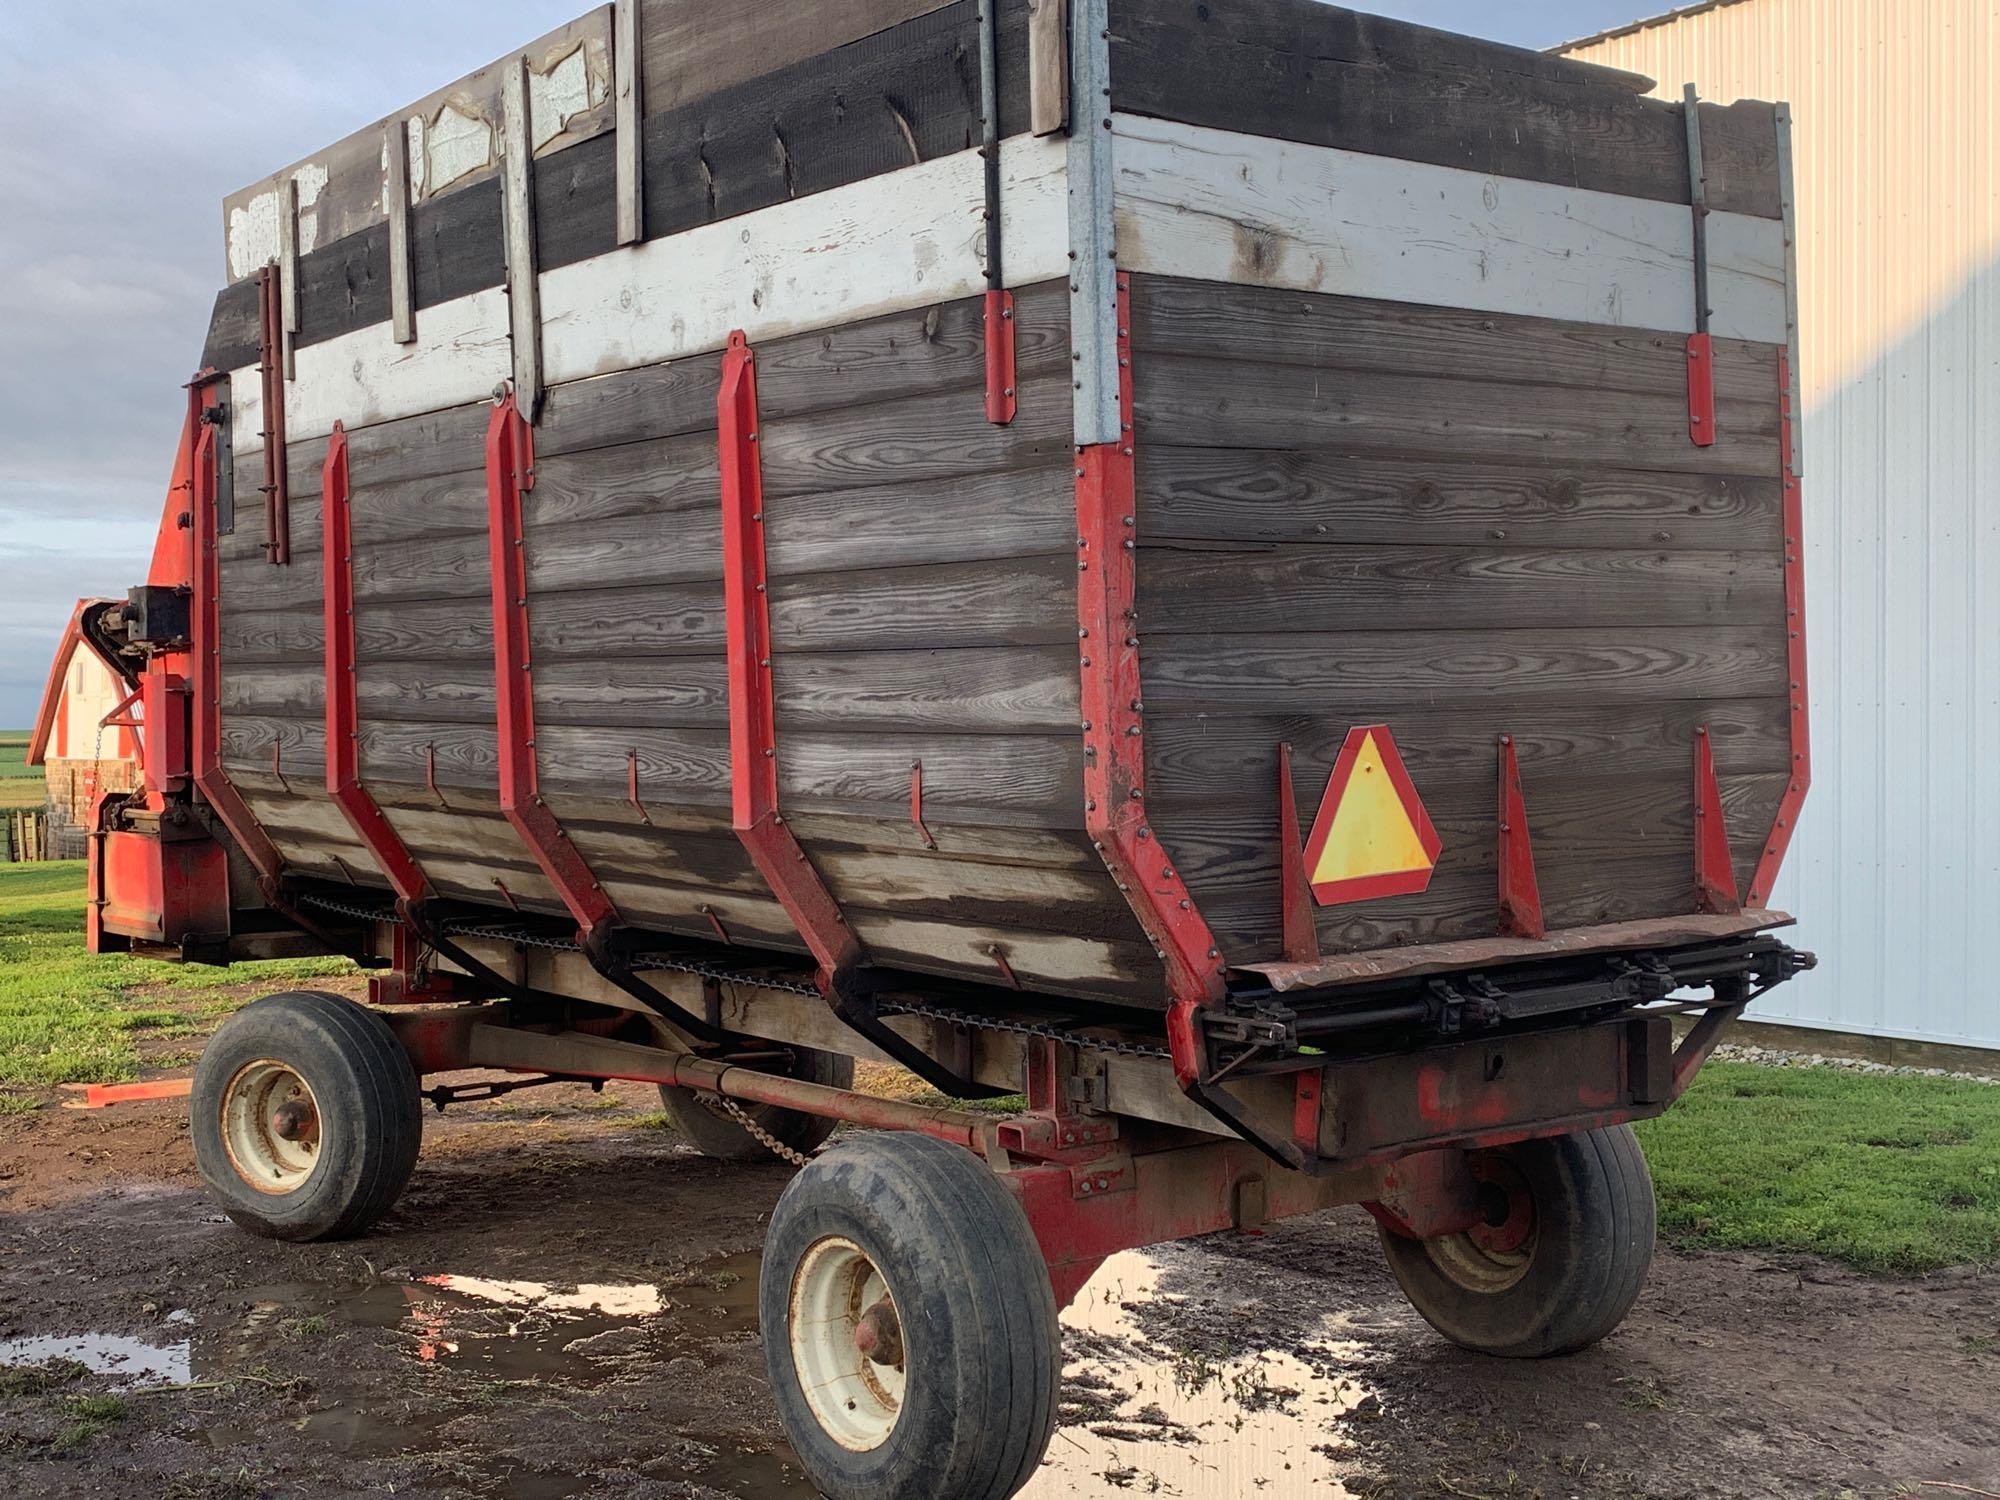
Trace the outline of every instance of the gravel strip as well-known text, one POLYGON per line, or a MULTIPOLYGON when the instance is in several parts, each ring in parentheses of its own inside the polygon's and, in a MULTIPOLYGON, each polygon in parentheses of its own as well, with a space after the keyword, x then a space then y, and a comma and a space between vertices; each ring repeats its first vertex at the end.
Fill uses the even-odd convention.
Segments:
POLYGON ((1824 1067, 1868 1074, 1914 1076, 1949 1079, 2000 1086, 2000 1057, 1996 1057, 1993 1071, 1988 1073, 1953 1071, 1945 1069, 1890 1065, 1868 1060, 1739 1044, 1723 1043, 1714 1050, 1714 1058, 1777 1067, 1824 1067))

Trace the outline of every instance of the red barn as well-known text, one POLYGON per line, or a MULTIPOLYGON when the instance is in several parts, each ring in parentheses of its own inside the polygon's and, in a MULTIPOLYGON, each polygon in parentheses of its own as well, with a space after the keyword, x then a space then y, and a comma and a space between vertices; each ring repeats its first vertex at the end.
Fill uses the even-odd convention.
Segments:
POLYGON ((27 754, 27 764, 45 767, 50 851, 60 857, 81 857, 90 804, 100 790, 129 791, 138 781, 138 745, 132 727, 106 723, 126 696, 123 682, 79 628, 84 610, 100 600, 79 600, 61 637, 50 669, 27 754))

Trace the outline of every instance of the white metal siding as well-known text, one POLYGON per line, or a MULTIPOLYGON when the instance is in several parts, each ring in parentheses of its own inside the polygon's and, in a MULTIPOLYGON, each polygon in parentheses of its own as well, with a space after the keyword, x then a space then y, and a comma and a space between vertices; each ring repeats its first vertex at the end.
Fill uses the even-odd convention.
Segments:
POLYGON ((1768 1020, 2000 1048, 2000 990, 1986 970, 2000 935, 2000 270, 2000 117, 1992 81, 2000 74, 2000 0, 1741 0, 1580 47, 1573 55, 1655 77, 1662 97, 1678 98, 1686 80, 1718 103, 1746 96, 1792 102, 1799 210, 1804 488, 1814 784, 1774 902, 1801 915, 1799 940, 1822 954, 1823 969, 1782 988, 1756 1008, 1768 1020))

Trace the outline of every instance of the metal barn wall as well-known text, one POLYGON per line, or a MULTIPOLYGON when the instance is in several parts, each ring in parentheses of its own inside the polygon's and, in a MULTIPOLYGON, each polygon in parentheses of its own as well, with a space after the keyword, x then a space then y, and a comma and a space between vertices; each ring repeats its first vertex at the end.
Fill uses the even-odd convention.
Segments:
POLYGON ((2000 74, 2000 0, 1726 0, 1564 50, 1657 79, 1659 95, 1677 99, 1686 80, 1718 103, 1746 97, 1791 101, 1797 181, 1813 787, 1774 902, 1802 916, 1798 940, 1821 953, 1824 966, 1760 1002, 1755 1013, 1794 1024, 2000 1048, 2000 997, 1985 968, 2000 930, 2000 288, 1994 261, 2000 250, 2000 114, 1992 81, 2000 74))

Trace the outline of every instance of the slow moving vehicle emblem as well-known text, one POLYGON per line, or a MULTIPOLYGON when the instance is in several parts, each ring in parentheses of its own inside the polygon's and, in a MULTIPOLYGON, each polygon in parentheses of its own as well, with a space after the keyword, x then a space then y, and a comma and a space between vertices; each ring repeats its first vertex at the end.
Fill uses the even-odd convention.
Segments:
POLYGON ((1314 898, 1321 906, 1423 892, 1428 886, 1442 845, 1403 763, 1387 725, 1356 726, 1349 731, 1333 769, 1304 852, 1304 861, 1314 898))

